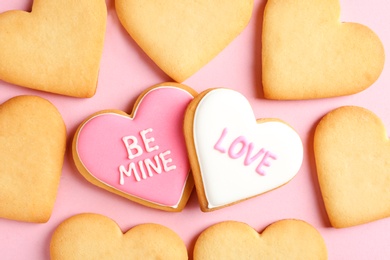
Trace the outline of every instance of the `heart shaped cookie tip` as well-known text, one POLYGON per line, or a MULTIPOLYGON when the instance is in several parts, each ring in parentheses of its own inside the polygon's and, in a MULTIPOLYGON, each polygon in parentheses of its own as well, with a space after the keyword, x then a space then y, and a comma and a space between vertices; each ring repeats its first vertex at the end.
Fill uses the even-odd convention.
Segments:
POLYGON ((27 222, 43 223, 48 221, 53 211, 60 179, 66 146, 66 128, 61 115, 54 105, 45 99, 35 96, 17 96, 7 101, 0 106, 0 197, 1 204, 0 211, 0 217, 27 222))
POLYGON ((388 188, 390 184, 389 166, 390 162, 390 143, 383 122, 372 112, 362 107, 346 106, 335 109, 323 117, 316 128, 314 138, 314 151, 319 184, 327 213, 332 226, 338 228, 354 226, 370 222, 390 216, 390 207, 388 203, 390 199, 390 192, 388 188))
POLYGON ((194 260, 209 259, 323 259, 327 259, 327 250, 325 242, 320 233, 312 226, 304 221, 293 219, 286 219, 275 222, 270 225, 260 234, 247 224, 240 222, 232 221, 220 222, 210 227, 203 231, 196 241, 194 249, 194 260))
POLYGON ((355 23, 340 23, 340 4, 338 0, 287 0, 283 1, 275 0, 269 0, 265 6, 262 36, 262 75, 263 89, 265 98, 281 100, 313 99, 355 94, 364 90, 371 86, 380 76, 384 67, 385 57, 384 47, 379 37, 370 29, 363 25, 355 23))

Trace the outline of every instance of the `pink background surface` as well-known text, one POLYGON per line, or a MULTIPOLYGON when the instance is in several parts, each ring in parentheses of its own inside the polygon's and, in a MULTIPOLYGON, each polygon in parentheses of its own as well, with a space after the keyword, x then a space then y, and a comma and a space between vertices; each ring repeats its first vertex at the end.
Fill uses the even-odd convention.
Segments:
MULTIPOLYGON (((261 26, 265 0, 256 0, 252 18, 247 29, 214 59, 184 83, 199 92, 208 88, 225 87, 240 91, 248 98, 258 118, 276 117, 285 121, 295 128, 302 138, 305 150, 302 168, 295 178, 288 184, 276 190, 228 208, 209 213, 202 213, 199 208, 195 191, 191 197, 188 204, 181 213, 170 213, 147 208, 105 191, 90 184, 77 172, 71 157, 70 143, 76 128, 85 118, 97 111, 105 109, 118 109, 130 112, 137 96, 147 87, 166 81, 171 81, 140 49, 120 25, 115 10, 113 0, 107 0, 108 16, 106 38, 96 96, 89 99, 80 99, 39 92, 19 87, 0 81, 0 103, 20 94, 39 95, 49 100, 59 109, 67 125, 68 139, 68 146, 57 198, 53 214, 48 223, 42 224, 24 223, 0 218, 0 250, 2 259, 48 259, 50 238, 57 225, 67 218, 79 213, 91 212, 102 214, 111 218, 125 231, 138 224, 150 222, 162 224, 172 229, 185 241, 191 257, 193 246, 199 234, 210 225, 227 220, 235 220, 245 222, 260 232, 268 225, 275 221, 287 218, 295 218, 307 221, 320 231, 326 242, 330 259, 390 259, 390 218, 350 228, 336 229, 330 227, 319 190, 312 146, 314 129, 320 118, 333 109, 345 105, 355 105, 364 107, 376 113, 383 121, 386 127, 390 130, 390 115, 387 111, 389 105, 390 63, 386 62, 382 75, 369 89, 354 95, 328 99, 301 101, 276 101, 266 100, 262 97, 261 74, 261 26)), ((341 20, 362 23, 374 30, 382 40, 386 51, 390 50, 390 2, 386 0, 341 0, 341 20)), ((15 0, 0 2, 0 12, 12 9, 31 10, 32 0, 15 0)))

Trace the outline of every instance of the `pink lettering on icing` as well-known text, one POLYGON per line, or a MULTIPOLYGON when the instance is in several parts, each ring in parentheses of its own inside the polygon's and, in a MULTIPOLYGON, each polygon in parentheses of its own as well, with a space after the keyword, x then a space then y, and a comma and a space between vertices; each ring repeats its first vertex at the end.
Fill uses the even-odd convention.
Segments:
POLYGON ((263 154, 266 152, 264 148, 260 149, 258 153, 252 157, 251 156, 254 146, 253 142, 248 145, 248 151, 245 158, 244 163, 245 166, 247 166, 251 164, 256 160, 263 154))
MULTIPOLYGON (((169 172, 176 169, 176 165, 173 163, 173 159, 169 156, 172 151, 168 150, 167 151, 156 154, 150 158, 146 158, 137 162, 130 162, 127 169, 122 164, 119 168, 120 178, 120 185, 124 185, 125 181, 125 176, 130 178, 132 175, 137 182, 147 179, 149 177, 153 177, 155 173, 160 174, 164 171, 165 172, 169 172)), ((148 135, 153 131, 152 127, 141 131, 140 132, 141 139, 145 149, 144 151, 138 141, 137 137, 133 136, 127 136, 122 138, 123 142, 125 145, 128 155, 128 159, 132 160, 140 156, 145 152, 147 153, 151 153, 159 150, 159 146, 154 144, 155 138, 148 135)))
POLYGON ((228 151, 228 155, 233 159, 237 159, 243 156, 245 152, 245 150, 248 144, 246 138, 242 136, 237 137, 230 146, 228 151), (236 149, 238 144, 239 145, 242 147, 238 147, 241 149, 236 149))
POLYGON ((258 173, 263 176, 266 175, 266 174, 263 168, 262 168, 263 166, 268 167, 272 166, 271 165, 270 161, 267 159, 270 159, 277 160, 277 156, 268 151, 267 151, 261 161, 259 165, 257 166, 256 171, 258 173))
POLYGON ((253 155, 254 150, 254 146, 253 142, 248 141, 247 137, 241 136, 237 137, 230 145, 227 150, 223 144, 225 139, 228 132, 228 128, 224 128, 217 142, 214 146, 214 149, 220 152, 225 154, 227 152, 229 158, 234 159, 238 159, 245 155, 244 162, 245 167, 250 165, 260 158, 261 159, 258 165, 255 170, 259 174, 263 176, 267 174, 266 173, 264 167, 271 167, 271 160, 277 160, 277 156, 264 148, 261 148, 257 153, 253 155))

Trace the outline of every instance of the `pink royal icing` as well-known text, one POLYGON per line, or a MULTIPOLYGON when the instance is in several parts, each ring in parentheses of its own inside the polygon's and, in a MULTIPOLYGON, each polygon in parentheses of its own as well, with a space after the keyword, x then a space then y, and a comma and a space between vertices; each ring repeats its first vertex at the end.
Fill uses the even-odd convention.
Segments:
POLYGON ((112 112, 98 114, 85 122, 78 133, 76 148, 80 160, 89 173, 98 180, 113 188, 122 192, 148 201, 156 204, 176 208, 181 199, 190 169, 182 129, 185 109, 193 97, 189 92, 179 88, 165 86, 152 89, 141 100, 132 117, 112 112))
POLYGON ((249 166, 257 160, 259 161, 259 163, 255 170, 258 174, 262 175, 266 174, 264 167, 271 167, 271 160, 277 160, 277 156, 271 152, 263 148, 260 149, 257 153, 253 155, 254 146, 255 146, 253 142, 248 141, 247 137, 241 136, 237 137, 229 146, 228 143, 226 148, 223 146, 224 140, 228 132, 228 128, 225 127, 223 130, 221 135, 214 147, 214 149, 222 153, 226 153, 226 150, 228 155, 231 159, 238 159, 245 155, 245 158, 243 163, 245 166, 249 166), (228 150, 225 149, 228 147, 228 150), (259 160, 257 159, 262 158, 259 160))

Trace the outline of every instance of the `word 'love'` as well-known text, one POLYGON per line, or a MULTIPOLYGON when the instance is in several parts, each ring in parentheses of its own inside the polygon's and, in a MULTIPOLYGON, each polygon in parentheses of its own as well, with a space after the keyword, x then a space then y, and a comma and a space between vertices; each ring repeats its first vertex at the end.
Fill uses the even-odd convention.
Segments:
POLYGON ((266 175, 264 167, 271 167, 271 160, 277 160, 277 156, 271 152, 263 148, 262 148, 254 155, 254 146, 253 142, 248 141, 244 136, 240 136, 235 139, 228 148, 224 142, 224 141, 228 132, 228 128, 224 128, 220 137, 216 144, 215 143, 214 149, 224 154, 227 153, 231 159, 238 159, 245 155, 244 161, 244 165, 248 166, 257 160, 260 159, 259 163, 256 168, 255 171, 262 176, 266 175))

